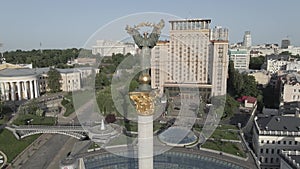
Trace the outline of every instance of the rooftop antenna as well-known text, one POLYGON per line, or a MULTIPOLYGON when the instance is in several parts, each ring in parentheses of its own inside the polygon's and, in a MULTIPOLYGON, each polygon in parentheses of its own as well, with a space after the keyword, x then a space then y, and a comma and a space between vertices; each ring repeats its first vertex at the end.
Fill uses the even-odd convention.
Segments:
MULTIPOLYGON (((3 51, 2 50, 0 51, 1 55, 1 64, 6 63, 6 61, 3 55, 3 51)), ((3 43, 0 43, 0 49, 3 45, 3 43)))
POLYGON ((40 42, 40 53, 42 54, 43 53, 42 46, 42 42, 40 42))

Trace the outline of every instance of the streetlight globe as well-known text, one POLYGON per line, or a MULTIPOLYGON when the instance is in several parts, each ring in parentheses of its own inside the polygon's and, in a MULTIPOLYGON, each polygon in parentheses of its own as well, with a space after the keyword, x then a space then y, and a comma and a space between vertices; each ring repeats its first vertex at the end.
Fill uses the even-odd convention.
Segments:
POLYGON ((150 75, 146 74, 142 74, 139 78, 139 82, 143 84, 149 84, 149 83, 151 79, 150 75))

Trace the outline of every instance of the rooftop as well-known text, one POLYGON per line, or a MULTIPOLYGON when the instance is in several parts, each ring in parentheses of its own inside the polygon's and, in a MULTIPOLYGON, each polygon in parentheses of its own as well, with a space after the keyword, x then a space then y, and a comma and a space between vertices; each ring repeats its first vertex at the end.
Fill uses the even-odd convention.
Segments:
POLYGON ((37 71, 36 73, 35 69, 23 68, 7 68, 0 71, 0 76, 3 77, 9 77, 24 76, 28 76, 37 75, 37 71))
POLYGON ((288 102, 284 103, 284 105, 280 107, 280 113, 283 115, 289 114, 292 115, 297 115, 295 114, 299 113, 300 109, 300 102, 296 101, 292 102, 288 102))
POLYGON ((247 100, 248 103, 254 103, 258 100, 256 98, 249 96, 242 96, 242 97, 237 99, 238 102, 243 102, 247 100))
MULTIPOLYGON (((49 67, 45 67, 43 68, 32 68, 34 69, 26 68, 6 68, 2 70, 0 70, 0 77, 14 77, 38 75, 43 74, 47 74, 47 73, 50 69, 49 67)), ((80 72, 80 70, 89 70, 94 69, 91 67, 77 67, 79 68, 61 69, 56 69, 61 73, 67 73, 80 72)))
POLYGON ((248 54, 248 50, 246 49, 230 49, 229 52, 229 54, 234 55, 232 54, 236 55, 239 54, 247 55, 248 54))
POLYGON ((205 21, 210 23, 211 21, 211 19, 205 19, 199 18, 195 18, 193 19, 185 19, 171 20, 168 22, 198 22, 201 21, 199 22, 205 21))
POLYGON ((265 58, 267 58, 267 60, 272 60, 285 61, 289 61, 290 59, 290 55, 278 55, 272 54, 274 55, 269 55, 265 58))
POLYGON ((287 116, 269 116, 267 117, 260 117, 256 119, 256 122, 260 130, 277 131, 282 131, 295 132, 299 132, 300 130, 300 118, 293 117, 287 116))
POLYGON ((300 151, 282 151, 280 155, 283 160, 285 160, 285 162, 287 162, 291 167, 296 168, 300 168, 300 151))
POLYGON ((300 74, 296 72, 291 72, 293 73, 286 74, 284 78, 282 79, 285 80, 285 84, 294 85, 298 83, 300 83, 300 74))

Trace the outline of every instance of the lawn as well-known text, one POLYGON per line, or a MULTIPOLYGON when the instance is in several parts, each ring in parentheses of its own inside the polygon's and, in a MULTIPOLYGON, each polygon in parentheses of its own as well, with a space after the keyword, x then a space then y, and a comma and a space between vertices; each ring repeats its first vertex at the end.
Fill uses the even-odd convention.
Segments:
POLYGON ((218 127, 218 129, 227 130, 227 129, 238 130, 237 126, 233 125, 225 124, 221 125, 218 127))
POLYGON ((27 137, 21 140, 17 140, 13 134, 9 131, 6 129, 5 129, 1 131, 0 136, 0 150, 2 150, 7 156, 9 164, 19 153, 20 153, 29 145, 36 139, 41 135, 35 135, 27 137))
POLYGON ((246 156, 245 152, 242 149, 240 144, 238 143, 223 142, 219 141, 211 141, 207 140, 202 146, 204 148, 220 151, 230 154, 240 156, 245 158, 246 156))
MULTIPOLYGON (((216 139, 221 140, 219 139, 235 140, 239 140, 238 134, 237 127, 233 125, 224 125, 217 127, 214 132, 210 137, 216 139)), ((201 132, 202 132, 202 126, 196 125, 195 124, 194 128, 196 131, 201 132)))
POLYGON ((18 125, 27 125, 27 121, 30 121, 31 120, 30 124, 35 125, 54 125, 55 123, 55 118, 53 117, 43 117, 31 114, 19 114, 18 118, 13 122, 13 124, 18 125))
POLYGON ((154 121, 153 124, 153 131, 159 130, 166 126, 166 124, 162 124, 157 121, 154 121))
POLYGON ((63 99, 61 102, 61 103, 65 108, 66 110, 65 113, 62 115, 66 117, 73 113, 75 111, 74 106, 72 100, 70 101, 67 99, 63 99))
POLYGON ((238 134, 239 133, 235 131, 223 130, 217 128, 214 132, 211 137, 215 139, 219 139, 220 141, 220 139, 235 140, 239 140, 238 134))

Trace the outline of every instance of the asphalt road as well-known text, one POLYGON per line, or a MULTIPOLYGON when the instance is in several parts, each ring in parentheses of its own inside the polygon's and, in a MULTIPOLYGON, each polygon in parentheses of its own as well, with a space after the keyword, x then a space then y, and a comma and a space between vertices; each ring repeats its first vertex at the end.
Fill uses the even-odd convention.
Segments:
POLYGON ((61 149, 63 149, 64 146, 70 137, 69 136, 61 135, 57 135, 59 134, 55 135, 50 139, 31 156, 30 159, 23 164, 21 168, 28 169, 44 169, 48 168, 48 167, 56 156, 58 155, 61 149))

